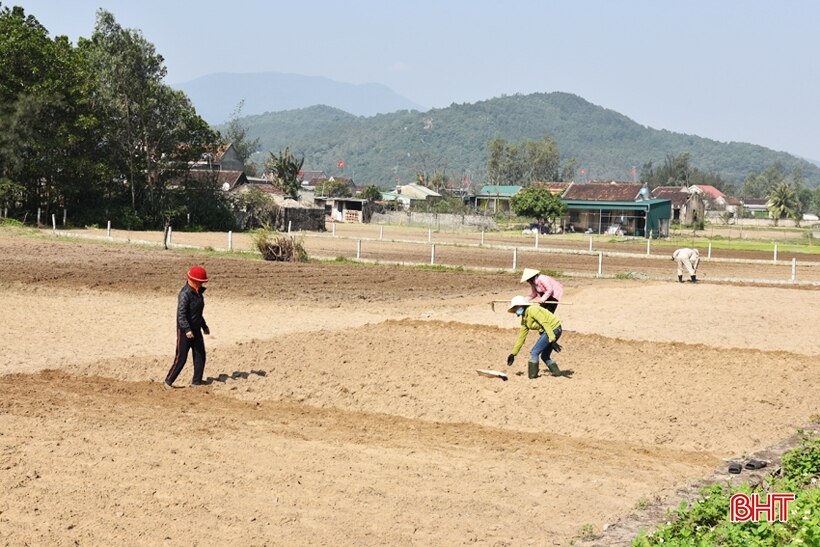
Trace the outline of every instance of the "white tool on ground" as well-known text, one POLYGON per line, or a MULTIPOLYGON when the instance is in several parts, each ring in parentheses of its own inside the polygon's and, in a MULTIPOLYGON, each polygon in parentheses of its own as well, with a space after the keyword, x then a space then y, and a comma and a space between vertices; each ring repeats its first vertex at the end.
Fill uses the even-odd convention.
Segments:
POLYGON ((492 378, 498 378, 504 381, 508 381, 508 377, 505 373, 498 371, 486 369, 476 369, 476 371, 479 375, 492 378))

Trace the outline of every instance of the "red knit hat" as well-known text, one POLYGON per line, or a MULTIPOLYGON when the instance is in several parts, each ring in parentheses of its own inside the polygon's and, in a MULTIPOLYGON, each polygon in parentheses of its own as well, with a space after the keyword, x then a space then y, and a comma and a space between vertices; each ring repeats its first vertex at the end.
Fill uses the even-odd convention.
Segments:
POLYGON ((202 266, 196 265, 190 268, 187 273, 188 279, 194 281, 203 283, 208 282, 208 277, 205 269, 202 266))

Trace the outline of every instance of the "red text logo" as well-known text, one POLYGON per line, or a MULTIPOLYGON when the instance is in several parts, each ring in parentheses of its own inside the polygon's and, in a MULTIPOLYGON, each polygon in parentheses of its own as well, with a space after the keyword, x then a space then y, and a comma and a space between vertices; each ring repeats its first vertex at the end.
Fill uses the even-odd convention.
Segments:
POLYGON ((786 522, 788 518, 788 504, 797 497, 792 493, 768 493, 765 497, 765 503, 760 495, 737 493, 730 498, 730 521, 735 522, 745 522, 749 521, 758 522, 763 514, 766 521, 771 522, 775 521, 786 522))

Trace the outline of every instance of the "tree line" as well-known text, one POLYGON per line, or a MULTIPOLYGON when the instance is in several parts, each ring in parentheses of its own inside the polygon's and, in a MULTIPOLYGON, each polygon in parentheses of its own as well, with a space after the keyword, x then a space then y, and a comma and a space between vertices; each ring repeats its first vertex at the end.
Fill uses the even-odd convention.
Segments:
POLYGON ((129 228, 157 227, 180 219, 209 228, 221 228, 233 224, 229 205, 211 180, 190 177, 187 166, 218 145, 221 137, 199 116, 186 96, 163 83, 166 72, 163 58, 138 30, 122 29, 111 13, 99 9, 91 38, 80 38, 75 46, 64 36, 50 38, 47 29, 21 7, 0 7, 0 206, 11 216, 29 220, 41 208, 47 215, 67 209, 74 224, 95 224, 110 219, 129 228))

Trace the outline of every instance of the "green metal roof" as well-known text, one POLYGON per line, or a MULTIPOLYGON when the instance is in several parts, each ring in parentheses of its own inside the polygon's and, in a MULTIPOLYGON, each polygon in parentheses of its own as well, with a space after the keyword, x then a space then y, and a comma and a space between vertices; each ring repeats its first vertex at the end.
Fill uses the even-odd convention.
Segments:
POLYGON ((662 212, 664 208, 668 208, 671 218, 671 200, 667 199, 648 199, 637 201, 607 201, 585 200, 562 200, 567 204, 569 209, 588 209, 611 210, 639 210, 643 211, 650 210, 662 212))

